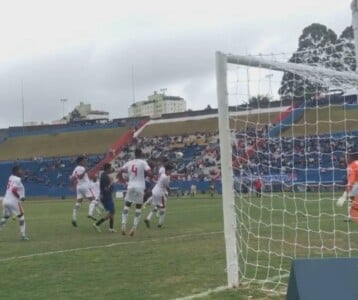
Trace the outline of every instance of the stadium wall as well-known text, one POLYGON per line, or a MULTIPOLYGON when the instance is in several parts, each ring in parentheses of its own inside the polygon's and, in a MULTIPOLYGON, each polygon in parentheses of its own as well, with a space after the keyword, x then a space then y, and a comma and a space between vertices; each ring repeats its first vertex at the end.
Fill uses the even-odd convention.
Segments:
POLYGON ((293 126, 291 125, 294 124, 300 120, 303 116, 305 111, 306 105, 304 101, 300 106, 296 108, 291 110, 291 113, 290 113, 278 124, 270 128, 269 131, 268 135, 271 139, 272 138, 279 136, 283 131, 293 126))

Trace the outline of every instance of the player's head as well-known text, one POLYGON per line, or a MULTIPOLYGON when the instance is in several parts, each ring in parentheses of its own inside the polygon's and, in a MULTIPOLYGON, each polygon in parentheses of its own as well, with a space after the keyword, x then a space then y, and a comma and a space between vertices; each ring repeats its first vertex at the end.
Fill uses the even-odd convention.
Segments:
POLYGON ((97 182, 98 178, 97 174, 95 174, 94 176, 93 174, 92 180, 93 182, 97 182))
POLYGON ((110 173, 112 169, 112 167, 110 163, 105 163, 103 166, 103 171, 106 173, 110 173))
POLYGON ((17 165, 13 167, 12 170, 12 175, 20 177, 22 176, 22 170, 20 166, 17 165))
POLYGON ((134 152, 135 158, 140 159, 138 158, 142 158, 143 154, 141 149, 137 148, 136 148, 134 152))
POLYGON ((81 155, 77 157, 76 161, 77 165, 81 165, 81 166, 85 165, 86 158, 84 157, 86 156, 81 155))

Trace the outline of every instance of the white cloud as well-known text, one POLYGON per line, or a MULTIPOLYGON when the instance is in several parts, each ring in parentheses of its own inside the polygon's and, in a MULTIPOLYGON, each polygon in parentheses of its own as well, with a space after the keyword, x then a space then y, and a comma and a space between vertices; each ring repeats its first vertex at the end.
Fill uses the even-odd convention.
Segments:
MULTIPOLYGON (((126 1, 104 0, 100 1, 68 0, 57 1, 39 0, 24 0, 0 1, 0 104, 18 103, 20 81, 24 79, 26 106, 26 121, 57 119, 62 109, 58 99, 69 98, 68 108, 84 100, 92 103, 95 108, 110 110, 112 117, 127 116, 127 107, 131 102, 131 65, 135 70, 136 100, 144 100, 154 89, 168 88, 167 92, 188 98, 190 108, 201 108, 209 104, 216 107, 214 51, 219 50, 237 53, 262 53, 295 51, 298 37, 304 27, 314 22, 324 23, 339 34, 350 22, 349 0, 316 0, 288 1, 278 0, 264 1, 228 0, 216 1, 190 0, 174 1, 154 0, 150 1, 138 0, 126 1)), ((1 117, 2 125, 21 124, 19 112, 10 114, 2 112, 1 117)))

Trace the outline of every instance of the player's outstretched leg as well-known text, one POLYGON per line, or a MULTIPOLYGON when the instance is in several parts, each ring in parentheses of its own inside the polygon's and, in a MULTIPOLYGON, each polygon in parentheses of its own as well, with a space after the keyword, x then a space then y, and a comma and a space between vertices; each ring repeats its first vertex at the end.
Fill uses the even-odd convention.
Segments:
POLYGON ((145 224, 147 228, 150 228, 150 221, 154 213, 155 214, 156 214, 158 210, 157 206, 156 208, 155 206, 149 213, 144 221, 145 224))

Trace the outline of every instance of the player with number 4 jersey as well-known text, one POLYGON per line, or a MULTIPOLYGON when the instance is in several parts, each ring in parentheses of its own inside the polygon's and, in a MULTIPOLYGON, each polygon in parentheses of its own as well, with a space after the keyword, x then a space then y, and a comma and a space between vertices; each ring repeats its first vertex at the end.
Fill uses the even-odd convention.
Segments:
POLYGON ((142 151, 139 149, 135 149, 135 159, 129 161, 123 165, 120 169, 118 174, 118 178, 120 182, 125 182, 122 174, 127 172, 128 176, 127 191, 125 198, 125 203, 124 208, 122 214, 122 226, 121 231, 122 235, 126 235, 126 225, 130 208, 133 202, 135 204, 136 208, 135 216, 133 226, 129 234, 133 236, 135 232, 138 225, 140 219, 142 206, 145 187, 145 180, 146 176, 150 174, 151 169, 147 162, 142 159, 142 151))

